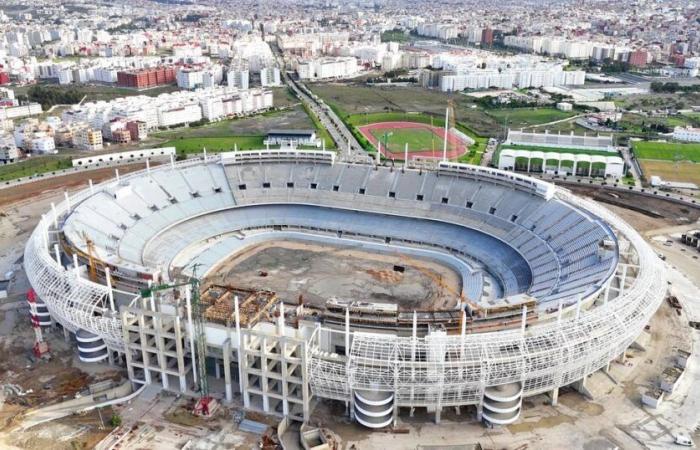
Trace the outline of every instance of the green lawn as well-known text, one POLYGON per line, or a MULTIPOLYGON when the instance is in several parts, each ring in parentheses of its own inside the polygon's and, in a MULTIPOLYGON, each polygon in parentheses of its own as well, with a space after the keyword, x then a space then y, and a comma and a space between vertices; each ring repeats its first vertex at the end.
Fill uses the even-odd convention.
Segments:
POLYGON ((407 143, 409 152, 424 151, 433 149, 437 151, 442 151, 444 139, 427 129, 373 129, 370 133, 393 153, 402 153, 407 143), (392 135, 387 135, 386 140, 384 134, 386 131, 392 135))
POLYGON ((57 155, 34 157, 20 162, 4 165, 0 165, 0 181, 6 181, 33 175, 40 173, 45 173, 64 169, 72 167, 71 158, 62 157, 57 155))
POLYGON ((162 147, 175 147, 178 154, 186 154, 201 153, 204 147, 209 152, 233 151, 236 144, 239 150, 264 149, 265 145, 263 144, 264 136, 229 136, 227 137, 195 137, 175 139, 167 141, 160 145, 162 147))
POLYGON ((522 108, 500 109, 491 109, 486 111, 487 114, 502 124, 506 122, 508 127, 513 128, 528 127, 565 119, 575 116, 577 112, 566 112, 553 108, 545 108, 522 108))
POLYGON ((638 159, 663 160, 676 161, 674 160, 685 161, 700 162, 700 144, 677 143, 646 141, 636 141, 633 145, 633 150, 638 159))

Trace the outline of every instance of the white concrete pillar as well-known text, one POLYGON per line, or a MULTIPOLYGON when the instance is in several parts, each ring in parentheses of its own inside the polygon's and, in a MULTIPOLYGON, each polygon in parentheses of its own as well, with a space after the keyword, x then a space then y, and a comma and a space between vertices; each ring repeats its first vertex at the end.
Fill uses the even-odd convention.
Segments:
POLYGON ((58 244, 54 244, 54 250, 56 261, 59 265, 60 267, 61 265, 61 261, 60 252, 58 244))
POLYGON ((106 283, 108 290, 108 296, 110 307, 113 312, 117 311, 116 310, 114 299, 113 288, 112 284, 110 271, 109 267, 105 267, 105 273, 106 283))
POLYGON ((79 270, 77 253, 73 253, 73 267, 75 276, 78 277, 79 275, 79 270))
POLYGON ((404 156, 404 168, 407 168, 408 166, 408 143, 405 143, 404 156))
POLYGON ((527 173, 529 173, 531 169, 531 159, 529 158, 527 158, 527 173))
POLYGON ((67 191, 65 191, 64 194, 65 201, 67 206, 67 209, 70 210, 71 208, 71 204, 69 195, 67 191))
POLYGON ((552 406, 556 406, 558 404, 558 400, 559 388, 557 387, 550 392, 551 404, 552 406))
POLYGON ((445 123, 444 139, 443 146, 443 156, 442 160, 447 162, 447 144, 448 140, 449 120, 449 108, 446 108, 445 123))
POLYGON ((225 397, 227 402, 232 402, 232 386, 230 365, 231 347, 231 342, 230 337, 224 341, 223 348, 223 361, 224 371, 225 393, 225 397))
POLYGON ((121 181, 120 180, 120 176, 119 171, 118 169, 115 169, 115 177, 117 182, 121 181))
POLYGON ((91 195, 92 194, 94 193, 94 187, 92 179, 89 179, 88 182, 91 195))
POLYGON ((51 204, 52 212, 53 216, 54 228, 58 229, 58 215, 55 204, 53 201, 51 204))
POLYGON ((147 174, 150 174, 150 160, 148 157, 146 160, 146 168, 147 174))

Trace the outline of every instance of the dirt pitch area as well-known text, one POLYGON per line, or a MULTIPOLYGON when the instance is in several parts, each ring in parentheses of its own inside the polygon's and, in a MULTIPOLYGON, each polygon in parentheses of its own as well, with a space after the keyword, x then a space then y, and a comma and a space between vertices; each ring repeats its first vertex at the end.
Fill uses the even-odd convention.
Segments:
MULTIPOLYGON (((413 122, 380 122, 358 127, 363 136, 373 145, 377 147, 381 139, 381 149, 383 156, 389 159, 397 159, 401 160, 405 157, 404 147, 407 143, 410 156, 435 157, 441 157, 443 152, 445 130, 439 127, 413 122)), ((468 151, 468 143, 456 134, 450 131, 447 135, 447 159, 457 158, 468 151)))
POLYGON ((331 297, 373 302, 397 304, 400 310, 406 311, 450 308, 454 306, 461 288, 461 277, 453 270, 435 262, 407 257, 397 254, 383 254, 345 247, 326 246, 299 241, 285 241, 268 242, 248 248, 215 268, 208 277, 208 281, 251 289, 266 289, 276 292, 280 298, 289 303, 296 303, 301 294, 305 303, 323 307, 331 297), (395 270, 395 266, 403 266, 403 271, 395 270))
POLYGON ((649 180, 653 175, 661 177, 665 181, 688 182, 693 183, 700 186, 700 163, 695 163, 688 161, 677 162, 656 160, 640 160, 641 165, 645 175, 649 180))

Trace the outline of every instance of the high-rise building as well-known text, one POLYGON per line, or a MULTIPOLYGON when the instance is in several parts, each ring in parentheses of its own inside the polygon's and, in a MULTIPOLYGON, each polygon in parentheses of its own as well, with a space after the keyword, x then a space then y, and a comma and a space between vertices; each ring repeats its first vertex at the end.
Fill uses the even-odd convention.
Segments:
POLYGON ((488 27, 482 30, 481 43, 482 46, 491 46, 493 45, 494 37, 494 33, 492 29, 488 27))

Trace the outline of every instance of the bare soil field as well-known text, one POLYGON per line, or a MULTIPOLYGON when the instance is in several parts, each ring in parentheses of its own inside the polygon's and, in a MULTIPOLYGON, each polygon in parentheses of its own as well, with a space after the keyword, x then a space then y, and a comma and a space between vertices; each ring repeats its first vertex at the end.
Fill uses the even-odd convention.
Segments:
POLYGON ((306 303, 323 306, 326 300, 335 297, 342 299, 349 298, 364 301, 398 304, 400 310, 427 309, 442 309, 452 307, 457 300, 456 293, 461 291, 461 280, 459 275, 451 269, 431 261, 370 252, 357 249, 319 245, 297 241, 272 241, 250 248, 228 260, 215 269, 208 280, 251 289, 266 289, 276 292, 279 297, 288 302, 295 304, 301 294, 306 303), (404 267, 404 273, 393 269, 395 264, 404 267))

